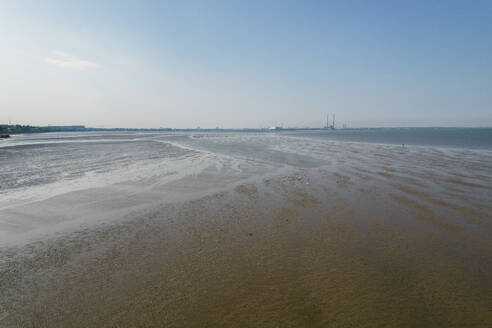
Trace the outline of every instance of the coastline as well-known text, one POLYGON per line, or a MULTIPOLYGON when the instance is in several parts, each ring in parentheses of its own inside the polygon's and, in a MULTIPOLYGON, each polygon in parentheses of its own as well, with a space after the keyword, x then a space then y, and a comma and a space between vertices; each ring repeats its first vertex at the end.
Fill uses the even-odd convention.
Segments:
MULTIPOLYGON (((343 155, 322 160, 336 145, 306 140, 299 144, 282 143, 276 137, 265 141, 270 147, 258 153, 256 160, 239 160, 242 153, 252 151, 235 147, 229 158, 217 155, 215 165, 136 194, 134 186, 129 190, 137 207, 95 225, 87 224, 21 245, 0 248, 0 310, 0 323, 6 327, 121 327, 144 326, 192 327, 214 326, 317 327, 383 326, 420 327, 485 325, 492 321, 492 260, 490 184, 479 179, 489 169, 472 158, 460 157, 460 153, 435 154, 434 150, 402 152, 391 147, 351 145, 343 155), (285 169, 277 172, 273 163, 283 163, 285 169), (459 164, 461 177, 453 170, 459 164)), ((88 192, 87 204, 100 197, 94 190, 88 192)), ((201 151, 206 145, 214 155, 215 145, 202 144, 194 151, 201 151)), ((49 209, 45 200, 30 206, 49 209)), ((85 199, 74 193, 72 201, 85 199)), ((229 148, 221 138, 220 148, 229 148)), ((109 206, 108 200, 101 198, 101 204, 109 206)), ((108 212, 104 206, 98 213, 108 212)), ((226 142, 236 146, 236 140, 226 142)), ((240 140, 249 145, 250 139, 240 140)))

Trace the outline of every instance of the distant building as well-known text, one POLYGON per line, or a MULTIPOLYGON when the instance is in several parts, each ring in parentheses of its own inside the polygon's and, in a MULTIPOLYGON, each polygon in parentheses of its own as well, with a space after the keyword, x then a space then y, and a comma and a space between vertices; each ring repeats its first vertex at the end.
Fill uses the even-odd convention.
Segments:
POLYGON ((335 128, 335 114, 333 114, 333 120, 331 125, 330 126, 329 119, 329 114, 327 114, 326 126, 325 124, 324 128, 327 129, 329 129, 334 130, 335 128))

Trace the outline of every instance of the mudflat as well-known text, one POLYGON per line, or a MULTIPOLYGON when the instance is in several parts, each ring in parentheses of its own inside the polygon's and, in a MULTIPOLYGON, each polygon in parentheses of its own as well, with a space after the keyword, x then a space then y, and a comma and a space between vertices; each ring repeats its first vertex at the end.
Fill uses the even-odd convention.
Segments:
POLYGON ((6 243, 0 249, 0 327, 419 327, 486 327, 492 324, 492 251, 490 154, 461 151, 442 151, 428 148, 402 149, 397 147, 298 140, 269 139, 263 136, 258 140, 232 137, 201 141, 196 147, 193 160, 207 156, 215 163, 163 183, 120 182, 107 186, 72 191, 41 200, 1 209, 3 232, 23 240, 6 243), (27 237, 41 225, 64 227, 27 237), (38 217, 45 218, 43 224, 29 223, 38 217), (66 227, 56 221, 73 222, 66 227), (78 208, 77 212, 70 214, 69 208, 78 208))

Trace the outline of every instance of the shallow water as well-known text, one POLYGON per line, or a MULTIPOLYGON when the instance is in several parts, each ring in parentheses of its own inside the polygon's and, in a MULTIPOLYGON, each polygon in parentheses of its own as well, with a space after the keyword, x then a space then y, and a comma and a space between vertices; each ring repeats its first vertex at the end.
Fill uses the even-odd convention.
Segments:
POLYGON ((9 147, 0 148, 1 176, 0 203, 0 326, 13 327, 162 327, 219 326, 314 327, 392 326, 411 327, 488 326, 492 321, 492 214, 492 152, 486 150, 423 146, 402 147, 389 144, 348 142, 284 132, 280 133, 70 133, 16 136, 9 147))
POLYGON ((385 144, 430 146, 435 147, 478 149, 492 150, 492 128, 436 128, 382 128, 360 129, 327 130, 317 131, 298 131, 291 133, 287 131, 287 134, 311 138, 330 140, 377 143, 385 144))

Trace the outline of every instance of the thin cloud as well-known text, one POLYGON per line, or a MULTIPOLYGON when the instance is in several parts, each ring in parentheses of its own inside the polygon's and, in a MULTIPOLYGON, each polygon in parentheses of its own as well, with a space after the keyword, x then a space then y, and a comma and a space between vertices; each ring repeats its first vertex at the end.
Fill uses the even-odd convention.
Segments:
POLYGON ((85 70, 100 67, 97 63, 91 61, 78 58, 64 52, 58 51, 54 51, 51 57, 46 58, 46 62, 50 64, 61 68, 65 68, 79 70, 85 70))

